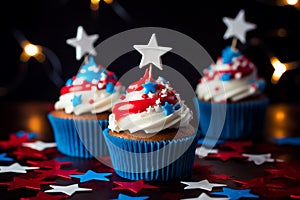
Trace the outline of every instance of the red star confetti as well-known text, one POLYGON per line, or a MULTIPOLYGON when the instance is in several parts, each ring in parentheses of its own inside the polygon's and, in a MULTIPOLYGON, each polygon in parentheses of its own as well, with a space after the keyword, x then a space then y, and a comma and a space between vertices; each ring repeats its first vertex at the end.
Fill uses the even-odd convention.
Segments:
POLYGON ((286 178, 294 180, 300 180, 300 173, 299 168, 296 167, 292 165, 288 164, 280 164, 281 168, 279 169, 267 169, 265 170, 266 172, 271 174, 270 176, 273 178, 286 178))
POLYGON ((149 185, 144 183, 144 180, 137 180, 139 181, 131 182, 123 182, 113 181, 115 182, 112 182, 120 186, 113 188, 111 189, 113 190, 129 190, 135 193, 137 193, 144 188, 155 189, 153 188, 157 188, 159 187, 149 185))
POLYGON ((290 198, 295 199, 300 199, 300 195, 290 195, 290 198))
POLYGON ((9 182, 0 182, 0 185, 8 185, 8 191, 20 188, 26 188, 36 190, 40 190, 40 186, 44 184, 51 184, 56 182, 50 181, 40 181, 42 180, 41 178, 37 179, 26 179, 19 177, 15 177, 14 176, 13 181, 9 182))
POLYGON ((272 188, 261 186, 263 187, 258 187, 252 188, 253 193, 258 194, 263 197, 267 199, 286 199, 292 195, 290 194, 296 195, 300 195, 300 187, 288 188, 286 189, 272 188))
POLYGON ((249 180, 234 180, 234 182, 242 184, 243 185, 239 188, 242 189, 258 187, 262 187, 263 186, 271 188, 284 188, 284 186, 282 186, 277 183, 272 183, 270 179, 267 177, 259 177, 249 180))
POLYGON ((52 169, 50 170, 35 170, 35 172, 40 173, 41 173, 40 176, 45 178, 56 177, 60 177, 68 179, 71 179, 70 175, 75 174, 83 174, 83 172, 78 172, 77 169, 66 170, 56 169, 52 169))
POLYGON ((177 199, 181 199, 182 195, 179 193, 167 193, 163 195, 163 199, 168 199, 172 200, 177 199))
POLYGON ((221 144, 220 144, 219 148, 228 148, 237 152, 242 152, 246 149, 245 148, 253 146, 253 142, 251 141, 226 141, 225 143, 221 144))
POLYGON ((40 193, 39 191, 35 197, 24 198, 20 198, 20 200, 58 200, 65 199, 69 196, 65 195, 50 195, 44 192, 40 191, 40 193))
POLYGON ((47 159, 46 155, 43 153, 39 151, 25 147, 18 147, 16 151, 12 152, 13 156, 14 154, 18 160, 27 159, 39 159, 43 160, 47 159))
POLYGON ((210 154, 205 158, 217 158, 223 161, 226 161, 232 158, 243 159, 247 158, 245 157, 244 156, 239 153, 241 152, 231 151, 218 151, 218 153, 216 154, 210 154))
POLYGON ((68 165, 72 165, 72 162, 59 162, 55 159, 51 160, 43 161, 27 161, 27 163, 32 165, 34 166, 38 166, 43 168, 54 169, 59 169, 62 167, 60 166, 68 165))
POLYGON ((5 141, 0 141, 0 148, 4 150, 16 148, 20 146, 21 146, 22 143, 30 141, 29 140, 28 135, 23 135, 20 137, 19 137, 16 135, 15 134, 11 134, 9 137, 9 139, 5 141))
POLYGON ((223 181, 227 180, 230 180, 231 178, 231 176, 224 174, 212 174, 214 175, 210 175, 210 177, 216 180, 225 180, 223 181))

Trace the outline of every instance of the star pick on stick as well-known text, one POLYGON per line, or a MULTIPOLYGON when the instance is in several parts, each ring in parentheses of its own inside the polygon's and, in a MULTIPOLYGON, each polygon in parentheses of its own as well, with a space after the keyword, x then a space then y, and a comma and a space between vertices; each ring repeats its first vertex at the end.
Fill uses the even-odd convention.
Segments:
POLYGON ((225 17, 223 18, 223 22, 227 25, 227 29, 224 35, 224 39, 227 39, 231 37, 235 37, 234 38, 232 46, 234 50, 237 42, 236 39, 238 39, 243 43, 245 43, 246 39, 245 40, 246 34, 246 32, 256 28, 256 25, 245 21, 245 14, 244 10, 240 10, 238 14, 235 19, 233 19, 225 17))
POLYGON ((180 182, 187 185, 189 185, 184 188, 185 189, 201 189, 205 190, 210 191, 215 187, 223 187, 228 185, 223 184, 211 183, 206 180, 201 180, 203 181, 195 182, 186 182, 182 181, 180 182))
POLYGON ((26 169, 27 170, 30 170, 39 169, 39 167, 34 167, 22 166, 18 163, 13 163, 12 165, 6 166, 0 166, 0 173, 14 172, 15 173, 27 173, 26 169))
POLYGON ((211 197, 209 196, 205 193, 201 193, 200 196, 199 196, 195 198, 191 198, 181 199, 182 200, 229 200, 229 198, 221 197, 211 197))
POLYGON ((113 190, 129 190, 135 193, 137 193, 144 188, 148 188, 150 189, 157 188, 156 186, 152 186, 144 183, 144 180, 137 180, 139 181, 131 182, 123 182, 113 181, 115 182, 112 182, 120 186, 113 188, 111 189, 113 190))
POLYGON ((34 149, 39 151, 43 151, 44 149, 56 147, 56 143, 54 142, 48 142, 38 141, 34 141, 36 142, 24 143, 23 142, 22 146, 34 149))
POLYGON ((42 181, 43 178, 33 179, 27 179, 19 177, 15 177, 14 176, 13 181, 9 182, 4 182, 0 183, 0 185, 9 185, 8 190, 8 191, 20 188, 26 188, 36 190, 40 190, 41 185, 45 184, 49 184, 56 183, 53 181, 42 181))
POLYGON ((82 26, 79 26, 77 30, 77 34, 76 38, 69 39, 65 42, 68 42, 66 43, 76 48, 76 59, 79 60, 81 59, 83 55, 88 54, 88 55, 90 54, 96 56, 97 54, 93 46, 94 42, 98 39, 99 36, 96 34, 88 36, 82 26))
POLYGON ((73 185, 62 186, 54 185, 50 185, 50 186, 52 189, 44 191, 47 193, 54 193, 58 192, 66 194, 70 196, 76 192, 83 191, 92 191, 92 189, 88 188, 82 188, 78 186, 80 185, 76 184, 71 184, 73 185))
POLYGON ((79 175, 69 175, 74 178, 79 178, 80 180, 80 182, 84 182, 92 180, 107 181, 109 181, 109 179, 105 177, 108 176, 112 175, 112 173, 97 173, 91 170, 88 170, 85 174, 79 175))
POLYGON ((141 68, 149 64, 153 64, 158 68, 161 70, 163 69, 162 66, 161 59, 160 57, 164 54, 172 49, 173 48, 168 47, 164 47, 158 46, 155 33, 154 35, 153 33, 148 44, 146 45, 134 45, 133 47, 142 54, 142 58, 139 67, 141 68))
POLYGON ((250 189, 238 190, 233 189, 229 188, 223 188, 223 191, 221 192, 213 192, 210 194, 216 195, 220 195, 229 197, 230 200, 237 200, 241 198, 259 198, 259 196, 257 195, 253 195, 255 194, 250 193, 250 189))

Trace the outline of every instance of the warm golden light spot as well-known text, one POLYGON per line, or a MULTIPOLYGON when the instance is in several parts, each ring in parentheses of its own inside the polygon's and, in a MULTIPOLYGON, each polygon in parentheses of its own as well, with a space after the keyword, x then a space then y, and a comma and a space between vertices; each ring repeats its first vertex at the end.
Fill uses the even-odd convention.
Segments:
POLYGON ((277 121, 283 121, 285 118, 285 113, 281 111, 278 111, 277 113, 276 111, 275 118, 277 121))
POLYGON ((29 56, 36 56, 39 52, 39 48, 35 45, 28 43, 30 44, 26 44, 24 48, 24 52, 29 56))
POLYGON ((22 44, 23 51, 21 55, 20 54, 20 59, 22 62, 26 62, 28 61, 30 57, 34 57, 36 59, 40 62, 44 62, 45 61, 45 57, 43 53, 42 52, 42 48, 40 46, 36 45, 34 45, 28 42, 29 41, 24 41, 22 44))
POLYGON ((296 5, 298 2, 298 0, 286 0, 286 3, 289 5, 296 5))
POLYGON ((274 57, 272 58, 271 59, 271 63, 273 66, 275 70, 274 71, 272 76, 272 80, 271 80, 273 84, 276 84, 278 82, 282 75, 287 69, 286 65, 282 63, 275 57, 274 57))
POLYGON ((34 116, 30 116, 28 119, 28 125, 27 125, 29 129, 29 131, 38 133, 42 132, 42 119, 40 117, 33 115, 34 116))

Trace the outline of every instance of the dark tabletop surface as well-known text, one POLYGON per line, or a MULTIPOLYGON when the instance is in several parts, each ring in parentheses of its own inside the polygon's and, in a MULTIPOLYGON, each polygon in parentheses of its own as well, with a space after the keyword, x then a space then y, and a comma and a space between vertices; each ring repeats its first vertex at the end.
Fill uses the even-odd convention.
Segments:
MULTIPOLYGON (((280 199, 299 198, 300 192, 299 188, 300 184, 299 171, 300 162, 299 158, 300 146, 296 145, 280 145, 269 138, 281 138, 287 136, 298 138, 300 135, 300 125, 299 121, 300 115, 300 104, 275 103, 271 103, 267 110, 264 135, 264 139, 254 142, 249 148, 244 148, 242 153, 260 154, 265 153, 271 153, 274 159, 282 160, 285 162, 269 162, 257 165, 244 159, 234 158, 230 158, 226 161, 211 157, 200 158, 195 155, 195 163, 191 178, 187 178, 181 181, 198 181, 206 179, 214 183, 222 183, 233 189, 242 189, 243 184, 237 182, 240 180, 253 180, 261 177, 265 182, 261 181, 251 186, 251 193, 260 196, 260 199, 280 199), (286 165, 299 172, 293 177, 283 174, 284 177, 271 176, 267 169, 283 169, 286 165)), ((77 169, 81 172, 85 172, 90 169, 99 172, 112 173, 108 181, 89 181, 84 183, 80 183, 80 187, 92 188, 93 192, 76 192, 68 199, 112 199, 117 198, 119 194, 135 197, 147 196, 151 199, 173 199, 196 198, 203 192, 213 197, 222 197, 220 196, 213 196, 210 191, 206 191, 201 189, 196 189, 184 190, 185 185, 179 181, 165 183, 153 182, 145 182, 149 185, 158 187, 149 189, 145 188, 136 193, 128 190, 116 190, 117 184, 113 181, 129 182, 128 180, 118 177, 112 169, 95 159, 85 159, 68 157, 57 152, 56 148, 52 148, 52 151, 42 151, 38 153, 48 156, 46 160, 56 159, 60 162, 73 162, 60 168, 63 170, 68 170, 77 169)), ((11 102, 0 104, 0 119, 1 141, 7 141, 9 136, 19 131, 38 134, 37 139, 46 142, 53 142, 54 139, 51 127, 46 116, 49 111, 53 109, 53 104, 46 102, 11 102)), ((25 174, 9 173, 0 173, 0 191, 1 199, 14 199, 27 198, 36 196, 39 190, 27 188, 19 188, 8 191, 8 186, 2 183, 10 182, 16 177, 30 178, 35 172, 25 174)), ((29 155, 22 156, 18 156, 16 148, 6 149, 2 149, 0 153, 6 153, 7 157, 13 158, 15 161, 0 161, 0 166, 6 166, 16 162, 26 166, 33 166, 27 163, 31 160, 37 161, 45 159, 29 155)), ((66 185, 79 183, 79 179, 56 176, 46 180, 53 181, 52 184, 61 185, 66 185)), ((40 191, 44 191, 50 189, 49 184, 44 184, 40 186, 40 191)), ((222 191, 222 188, 214 187, 212 192, 222 191)), ((63 193, 48 193, 53 196, 58 197, 63 193)), ((291 171, 287 170, 283 173, 289 174, 291 171)), ((240 145, 244 142, 250 141, 240 141, 240 145)))

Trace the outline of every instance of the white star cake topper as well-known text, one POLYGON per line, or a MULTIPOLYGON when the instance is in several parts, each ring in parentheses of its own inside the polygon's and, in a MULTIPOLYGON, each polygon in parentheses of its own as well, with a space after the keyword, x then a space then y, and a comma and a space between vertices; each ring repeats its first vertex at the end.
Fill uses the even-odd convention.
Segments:
POLYGON ((224 39, 227 39, 233 36, 234 37, 238 38, 242 43, 245 43, 246 39, 245 40, 246 34, 246 32, 252 30, 256 28, 256 25, 245 21, 245 14, 244 10, 240 10, 240 11, 236 17, 237 18, 233 19, 225 17, 223 18, 223 22, 227 25, 227 29, 224 35, 224 39))
POLYGON ((161 59, 160 57, 164 54, 172 49, 173 48, 168 47, 164 47, 158 46, 158 45, 155 33, 153 33, 148 44, 146 45, 135 45, 133 46, 136 50, 142 54, 142 58, 140 63, 139 68, 141 68, 149 64, 153 64, 154 65, 161 70, 163 69, 162 66, 161 59))
POLYGON ((96 56, 97 54, 93 46, 94 42, 99 38, 98 34, 96 34, 88 36, 82 26, 79 26, 77 30, 77 34, 76 38, 72 38, 67 40, 66 43, 76 48, 76 59, 79 60, 86 54, 90 54, 96 56))

